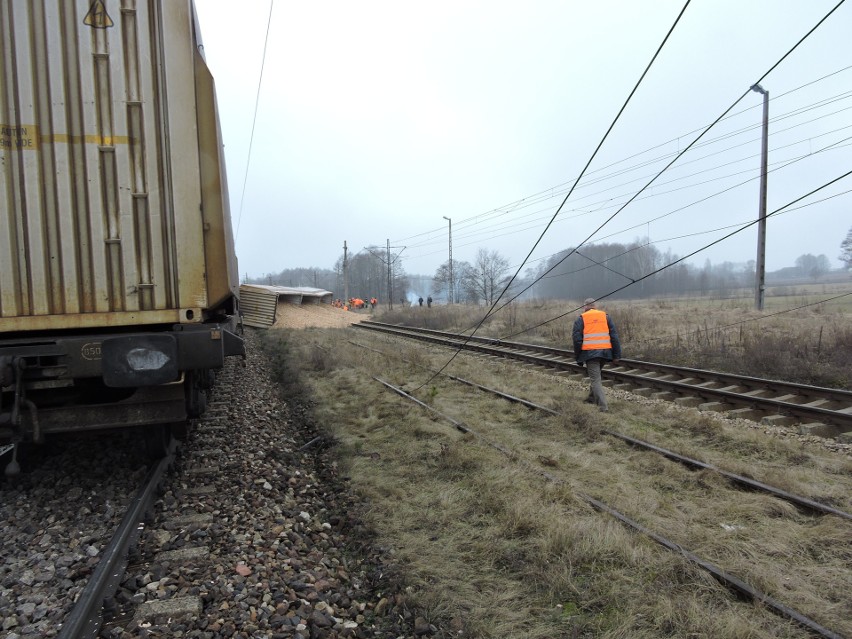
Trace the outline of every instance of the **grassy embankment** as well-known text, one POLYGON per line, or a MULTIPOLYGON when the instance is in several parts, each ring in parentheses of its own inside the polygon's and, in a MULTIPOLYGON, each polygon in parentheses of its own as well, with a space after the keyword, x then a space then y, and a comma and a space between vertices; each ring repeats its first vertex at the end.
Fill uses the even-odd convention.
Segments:
MULTIPOLYGON (((367 505, 364 514, 407 578, 410 606, 444 630, 470 637, 807 637, 807 633, 757 606, 739 601, 704 572, 588 506, 582 495, 595 497, 745 579, 838 632, 852 634, 849 523, 833 517, 809 517, 783 502, 760 495, 736 492, 713 474, 692 472, 659 457, 631 449, 600 433, 601 427, 621 431, 852 511, 852 463, 848 458, 730 424, 723 419, 653 402, 634 403, 613 392, 612 412, 603 416, 581 402, 586 384, 461 354, 448 372, 549 405, 563 414, 548 418, 425 373, 447 362, 447 353, 427 354, 420 346, 360 331, 311 330, 267 333, 269 353, 280 363, 283 377, 314 399, 317 423, 328 424, 339 444, 340 464, 367 505), (483 437, 466 435, 384 388, 373 376, 404 387, 425 402, 467 424, 483 437), (485 439, 513 451, 509 458, 486 444, 485 439), (542 478, 540 470, 559 478, 557 483, 542 478)), ((635 342, 659 336, 658 318, 666 309, 613 304, 611 310, 622 324, 629 355, 635 342)), ((710 331, 750 313, 731 304, 718 319, 695 316, 695 309, 678 311, 682 324, 668 323, 698 353, 706 339, 688 336, 705 322, 710 331)), ((459 329, 469 320, 459 309, 406 309, 410 323, 459 329)), ((553 308, 519 308, 487 327, 487 334, 499 335, 553 312, 553 308)), ((537 331, 535 339, 567 343, 572 315, 537 331)), ((814 315, 837 327, 840 317, 827 310, 814 315)))

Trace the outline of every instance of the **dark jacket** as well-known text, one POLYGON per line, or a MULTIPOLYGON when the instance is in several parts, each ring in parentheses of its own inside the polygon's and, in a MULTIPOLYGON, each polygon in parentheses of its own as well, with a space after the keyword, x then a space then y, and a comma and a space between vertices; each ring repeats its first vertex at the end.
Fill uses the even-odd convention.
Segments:
POLYGON ((582 346, 584 329, 584 321, 582 315, 575 320, 572 333, 573 348, 575 356, 575 360, 579 363, 596 358, 610 361, 616 359, 621 359, 621 347, 619 337, 616 329, 609 315, 607 313, 607 325, 610 337, 611 349, 591 350, 581 351, 582 346))

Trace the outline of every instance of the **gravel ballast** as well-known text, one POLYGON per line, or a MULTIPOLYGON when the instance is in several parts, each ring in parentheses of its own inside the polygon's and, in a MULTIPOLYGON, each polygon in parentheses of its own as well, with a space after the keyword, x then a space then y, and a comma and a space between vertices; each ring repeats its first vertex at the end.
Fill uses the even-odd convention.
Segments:
POLYGON ((438 630, 412 615, 384 550, 375 547, 359 516, 360 506, 339 474, 326 437, 314 426, 306 397, 281 398, 257 334, 247 333, 247 361, 231 363, 219 381, 207 415, 191 433, 178 467, 157 507, 156 519, 142 537, 142 561, 128 569, 119 599, 133 617, 132 621, 112 624, 101 633, 110 637, 257 637, 307 639, 346 637, 411 637, 435 634, 438 630), (159 614, 152 601, 185 601, 188 611, 175 618, 170 608, 159 614))
MULTIPOLYGON (((338 473, 328 438, 312 423, 309 398, 294 396, 283 400, 257 333, 246 332, 246 361, 231 357, 219 377, 207 414, 194 426, 135 549, 115 599, 116 607, 99 634, 103 637, 179 637, 213 639, 236 637, 312 639, 436 636, 444 634, 409 611, 402 586, 390 564, 389 553, 375 546, 358 513, 363 509, 338 473)), ((146 471, 136 448, 142 440, 128 436, 74 440, 64 452, 51 447, 36 453, 19 481, 3 486, 0 579, 0 626, 7 639, 30 639, 55 636, 87 579, 146 471), (81 462, 80 446, 91 452, 81 462)))

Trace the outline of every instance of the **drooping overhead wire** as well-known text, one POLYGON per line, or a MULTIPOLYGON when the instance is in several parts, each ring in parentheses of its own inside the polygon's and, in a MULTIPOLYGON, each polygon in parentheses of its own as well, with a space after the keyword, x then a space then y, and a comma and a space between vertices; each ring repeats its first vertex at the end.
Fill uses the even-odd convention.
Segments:
MULTIPOLYGON (((604 299, 624 290, 684 261, 705 250, 728 239, 758 223, 761 219, 756 219, 688 254, 658 268, 624 285, 596 298, 598 300, 604 299)), ((828 187, 852 175, 852 169, 778 208, 766 214, 766 218, 774 217, 795 204, 828 187)), ((508 339, 527 332, 573 313, 583 307, 580 306, 532 326, 502 337, 499 339, 508 339)))
POLYGON ((270 0, 270 4, 263 50, 260 73, 259 77, 251 131, 250 135, 248 153, 240 202, 235 238, 238 237, 242 217, 244 201, 251 157, 254 136, 264 69, 273 8, 274 0, 270 0))
MULTIPOLYGON (((651 222, 655 222, 708 201, 760 178, 755 176, 726 187, 671 210, 642 221, 632 226, 621 228, 606 235, 598 237, 595 241, 602 241, 642 227, 651 222)), ((771 174, 803 160, 829 151, 848 146, 852 137, 846 137, 809 153, 776 163, 777 165, 770 169, 771 174)), ((512 224, 489 232, 494 233, 501 231, 496 235, 490 235, 491 238, 507 235, 512 235, 536 226, 538 219, 512 224), (520 228, 521 225, 531 225, 520 228)), ((555 277, 561 277, 571 273, 548 274, 556 269, 552 268, 543 273, 529 286, 523 290, 521 294, 530 288, 538 281, 555 277)), ((729 225, 729 226, 696 233, 678 236, 659 241, 668 241, 719 230, 740 226, 740 224, 729 225)), ((547 260, 561 254, 562 250, 539 258, 528 263, 547 260)), ((599 210, 607 205, 609 201, 603 201, 599 210)), ((582 212, 572 217, 572 219, 588 213, 582 212)), ((509 304, 519 296, 515 296, 505 304, 509 304)), ((463 242, 460 246, 466 246, 463 242)), ((468 244, 475 244, 475 241, 468 244)))
MULTIPOLYGON (((651 68, 692 0, 687 0, 643 72, 590 157, 580 174, 575 180, 571 188, 547 224, 515 273, 506 285, 477 326, 471 333, 471 338, 490 315, 521 271, 557 217, 573 191, 598 153, 651 68)), ((441 369, 420 386, 427 384, 449 366, 461 350, 460 347, 441 369)))
MULTIPOLYGON (((508 300, 496 310, 497 301, 488 311, 482 321, 505 307, 534 285, 539 279, 553 270, 584 245, 642 193, 647 189, 668 169, 700 140, 719 122, 751 91, 750 86, 715 120, 707 127, 650 180, 581 242, 547 270, 536 278, 521 291, 508 300)), ((803 36, 751 86, 757 85, 762 81, 789 56, 821 25, 846 1, 841 0, 803 36)), ((504 294, 514 280, 513 277, 503 290, 504 294)), ((502 293, 498 301, 502 298, 502 293)))
MULTIPOLYGON (((751 225, 753 221, 750 219, 723 226, 665 238, 661 238, 655 241, 647 241, 641 244, 637 243, 629 248, 621 252, 602 260, 600 264, 605 264, 610 261, 615 260, 637 250, 661 243, 713 233, 733 228, 741 229, 751 225)), ((791 207, 778 212, 776 216, 786 214, 852 193, 852 188, 798 207, 791 207)), ((593 264, 571 271, 543 276, 540 280, 564 277, 590 269, 593 264)), ((555 253, 543 259, 554 257, 555 253)), ((580 256, 587 257, 579 252, 580 256)))
MULTIPOLYGON (((758 178, 753 177, 728 187, 673 210, 642 221, 642 222, 633 226, 621 229, 598 239, 606 239, 643 226, 651 222, 656 222, 669 216, 732 190, 758 178)), ((796 163, 800 161, 818 154, 848 146, 852 136, 849 136, 811 153, 793 158, 789 160, 777 163, 773 163, 774 167, 767 172, 773 173, 796 163)))
MULTIPOLYGON (((455 235, 457 239, 456 245, 462 247, 477 244, 486 234, 488 240, 536 228, 542 220, 549 219, 551 207, 544 207, 509 220, 494 223, 488 228, 464 231, 455 235)), ((725 187, 682 206, 598 238, 597 240, 609 238, 654 222, 731 191, 757 179, 758 175, 725 187)), ((770 172, 775 172, 798 162, 829 151, 847 147, 852 138, 848 136, 821 148, 784 160, 779 160, 770 164, 770 172)), ((561 217, 562 222, 619 205, 613 202, 630 194, 623 193, 590 203, 584 208, 573 208, 568 211, 574 215, 561 217)), ((672 188, 664 191, 660 190, 645 196, 641 200, 667 195, 677 191, 693 188, 722 180, 726 180, 753 171, 745 170, 718 176, 672 188)), ((721 164, 664 182, 658 182, 657 187, 668 185, 744 161, 754 156, 750 156, 721 164)), ((779 147, 775 150, 791 147, 848 129, 852 126, 848 125, 822 134, 779 147)), ((421 253, 417 257, 436 254, 440 251, 436 250, 428 253, 421 253)), ((586 196, 600 195, 608 191, 604 190, 586 196)), ((615 188, 628 184, 624 183, 611 187, 615 188)), ((419 245, 424 247, 430 245, 424 242, 419 245)), ((411 248, 419 246, 415 243, 411 248)))

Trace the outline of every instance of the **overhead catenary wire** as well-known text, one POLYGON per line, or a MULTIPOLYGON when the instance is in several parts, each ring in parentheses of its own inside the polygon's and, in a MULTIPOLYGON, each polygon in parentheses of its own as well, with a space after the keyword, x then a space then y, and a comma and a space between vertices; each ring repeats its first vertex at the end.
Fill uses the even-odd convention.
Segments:
MULTIPOLYGON (((641 227, 651 222, 656 222, 669 216, 728 192, 734 189, 754 181, 758 177, 755 176, 726 188, 660 215, 642 221, 632 226, 621 229, 598 239, 606 239, 641 227)), ((785 162, 779 166, 776 166, 768 172, 773 173, 814 155, 841 147, 841 143, 852 140, 852 135, 825 147, 813 153, 795 158, 785 162)), ((848 146, 844 143, 843 147, 848 146)))
MULTIPOLYGON (((738 229, 684 256, 648 273, 625 285, 612 290, 607 293, 596 298, 596 300, 605 299, 627 288, 645 280, 731 237, 758 223, 760 219, 752 221, 738 229)), ((776 209, 770 213, 765 214, 767 219, 780 213, 789 207, 834 184, 852 175, 852 170, 843 174, 776 209)), ((542 322, 505 336, 498 339, 508 339, 527 332, 578 311, 583 306, 579 306, 542 322)))
POLYGON ((235 233, 235 238, 239 237, 239 233, 243 210, 244 201, 248 177, 250 162, 259 103, 268 42, 271 24, 271 20, 274 0, 270 0, 270 4, 265 38, 257 90, 251 131, 249 141, 249 145, 239 210, 238 218, 235 233))
MULTIPOLYGON (((547 270, 538 276, 527 286, 493 312, 498 312, 507 306, 530 288, 538 281, 558 266, 580 248, 586 245, 593 236, 605 226, 629 204, 637 199, 638 194, 645 190, 654 181, 652 180, 626 202, 594 231, 547 270)), ((611 237, 656 221, 739 187, 755 179, 751 178, 721 190, 667 213, 640 222, 631 227, 617 231, 605 237, 611 237)), ((812 153, 794 159, 772 170, 773 172, 808 157, 812 157, 812 153)), ((825 151, 851 138, 846 138, 819 151, 825 151)))
MULTIPOLYGON (((526 218, 545 213, 536 220, 548 219, 552 210, 551 206, 546 206, 520 216, 515 216, 510 220, 496 221, 498 218, 544 202, 560 195, 559 191, 554 190, 552 194, 544 196, 531 196, 522 202, 515 203, 514 208, 503 210, 495 209, 487 220, 475 221, 487 214, 475 216, 458 224, 460 230, 457 234, 458 239, 481 237, 485 239, 492 239, 501 235, 487 235, 503 228, 516 228, 526 218), (484 224, 489 225, 479 229, 473 228, 484 224)), ((634 178, 584 195, 574 200, 575 206, 567 211, 581 215, 587 215, 589 206, 604 205, 626 195, 611 196, 591 203, 582 208, 576 206, 584 199, 609 193, 616 188, 652 177, 653 174, 634 178)), ((759 154, 751 154, 663 182, 657 182, 658 187, 685 180, 698 175, 715 171, 722 167, 740 163, 759 156, 759 154)), ((852 125, 847 125, 802 138, 784 145, 773 147, 775 152, 807 143, 850 128, 852 125)), ((736 144, 700 157, 679 163, 681 169, 689 165, 726 152, 736 148, 752 144, 757 138, 736 144)), ((443 245, 443 238, 433 238, 435 231, 429 231, 418 236, 427 236, 422 241, 409 244, 412 249, 443 245)), ((771 137, 837 114, 836 112, 779 130, 773 130, 771 137)), ((656 191, 636 200, 640 201, 663 196, 672 191, 656 191)), ((609 179, 640 167, 637 165, 604 177, 609 179)), ((438 250, 411 256, 412 260, 441 253, 438 250)), ((700 185, 707 182, 696 182, 680 188, 687 188, 700 185)), ((804 158, 819 153, 812 151, 799 157, 804 158)), ((562 216, 561 220, 573 219, 577 215, 566 217, 562 216)), ((578 190, 590 185, 586 183, 578 186, 578 190)), ((460 242, 459 247, 470 245, 460 242)))
MULTIPOLYGON (((649 181, 615 212, 611 215, 581 242, 547 270, 540 277, 549 273, 577 250, 583 246, 652 184, 681 157, 689 150, 710 130, 738 104, 752 89, 748 88, 716 119, 649 181)), ((841 0, 792 47, 759 78, 751 86, 758 84, 763 80, 789 56, 821 25, 846 1, 841 0)), ((495 302, 480 322, 479 325, 494 313, 495 302)), ((498 302, 514 280, 514 277, 507 285, 500 297, 498 302)), ((519 293, 501 307, 501 310, 522 293, 519 293)), ((527 290, 539 279, 537 278, 521 292, 527 290)))
MULTIPOLYGON (((463 240, 467 238, 474 240, 466 243, 462 241, 456 244, 461 247, 477 244, 485 233, 491 234, 486 239, 492 239, 534 228, 545 216, 532 219, 524 219, 543 213, 546 209, 539 209, 512 221, 503 222, 491 229, 464 233, 459 236, 463 240)), ((663 214, 639 222, 634 225, 598 238, 603 239, 621 234, 659 220, 745 185, 758 179, 758 175, 715 192, 663 214)), ((852 139, 851 135, 815 151, 786 160, 781 160, 771 163, 772 168, 769 172, 775 172, 797 162, 830 150, 845 148, 848 144, 840 145, 852 139)), ((734 177, 752 171, 745 170, 664 191, 658 192, 639 199, 648 199, 734 177)), ((570 212, 577 214, 564 217, 560 221, 566 221, 580 217, 619 204, 610 204, 613 200, 626 195, 621 195, 590 204, 601 204, 597 209, 591 210, 571 209, 570 212)), ((418 257, 435 254, 441 251, 436 251, 419 255, 418 257)), ((832 133, 852 127, 850 125, 831 132, 832 133)), ((707 170, 715 170, 726 165, 720 165, 707 170)), ((678 180, 673 180, 662 184, 670 184, 678 180)))
MULTIPOLYGON (((642 221, 632 226, 617 230, 607 235, 597 238, 597 241, 608 239, 622 234, 628 231, 637 229, 651 222, 655 222, 721 195, 755 180, 758 176, 748 179, 715 192, 672 210, 642 221)), ((798 157, 788 161, 782 161, 781 166, 777 166, 770 171, 773 172, 780 170, 797 162, 807 158, 833 149, 840 148, 841 143, 852 140, 852 136, 850 136, 803 156, 798 157)), ((512 302, 534 285, 537 281, 550 278, 550 270, 540 275, 534 281, 518 293, 497 310, 498 311, 512 302)), ((521 224, 534 224, 535 220, 516 224, 512 226, 503 227, 506 232, 499 235, 494 235, 490 238, 499 237, 504 235, 517 233, 520 230, 524 230, 534 227, 518 228, 521 224)), ((713 230, 678 236, 660 241, 667 241, 706 233, 713 230)), ((546 260, 560 254, 563 251, 560 251, 531 261, 534 262, 546 260)), ((740 224, 733 224, 721 228, 731 228, 740 224)), ((579 216, 572 216, 563 220, 566 221, 579 216)), ((604 201, 602 207, 606 205, 608 201, 604 201)), ((460 246, 465 246, 469 244, 461 243, 460 246)), ((580 215, 588 214, 586 211, 580 215)), ((832 198, 825 198, 823 201, 832 198)), ((555 276, 560 276, 563 274, 558 274, 555 276)))
MULTIPOLYGON (((647 241, 641 244, 637 244, 622 252, 602 260, 603 264, 645 247, 681 239, 698 236, 725 230, 732 228, 740 228, 751 224, 751 220, 745 220, 736 223, 686 234, 664 238, 654 241, 647 241)), ((798 207, 793 207, 778 212, 777 216, 788 214, 791 212, 812 206, 840 196, 852 193, 852 189, 850 189, 798 207)), ((565 277, 593 268, 593 265, 589 265, 569 272, 552 274, 540 278, 540 280, 565 277)), ((553 257, 559 253, 555 253, 540 259, 548 259, 553 257)))
MULTIPOLYGON (((482 213, 457 221, 459 228, 476 223, 482 218, 504 215, 511 212, 557 196, 573 182, 567 181, 550 187, 482 213)), ((691 134, 701 131, 704 126, 687 132, 599 168, 586 172, 586 177, 591 176, 660 148, 664 147, 691 134)), ((578 185, 577 190, 582 189, 604 180, 668 158, 676 153, 672 152, 590 180, 578 185)), ((851 92, 846 91, 803 106, 788 112, 773 116, 770 122, 775 122, 780 118, 791 115, 842 99, 851 92)), ((852 69, 852 64, 773 97, 772 102, 838 74, 852 69)), ((435 234, 444 229, 436 229, 419 233, 392 241, 401 242, 435 234)), ((680 167, 749 143, 745 142, 699 158, 680 163, 680 167)), ((730 134, 724 134, 716 138, 711 138, 695 146, 703 147, 728 138, 730 134)), ((759 107, 759 104, 723 117, 721 121, 727 120, 759 107)), ((744 127, 741 132, 757 129, 759 125, 744 127)), ((789 127, 780 131, 773 130, 771 136, 796 127, 789 127)), ((832 114, 806 121, 806 123, 815 122, 832 114)), ((418 242, 409 246, 419 246, 418 242)))
MULTIPOLYGON (((713 198, 722 195, 756 180, 758 176, 742 181, 681 206, 674 209, 651 218, 644 219, 631 226, 614 231, 607 235, 599 236, 596 241, 604 240, 616 237, 630 231, 639 229, 649 224, 683 211, 698 204, 704 203, 713 198)), ((804 159, 812 156, 812 154, 795 158, 770 170, 771 173, 782 169, 804 159)), ((818 152, 849 146, 849 143, 839 147, 834 145, 822 149, 818 152)), ((709 180, 699 184, 706 184, 715 180, 709 180)), ((732 177, 741 173, 737 173, 724 177, 732 177)), ((552 257, 553 254, 544 258, 552 257)), ((848 137, 845 141, 852 139, 848 137)))

